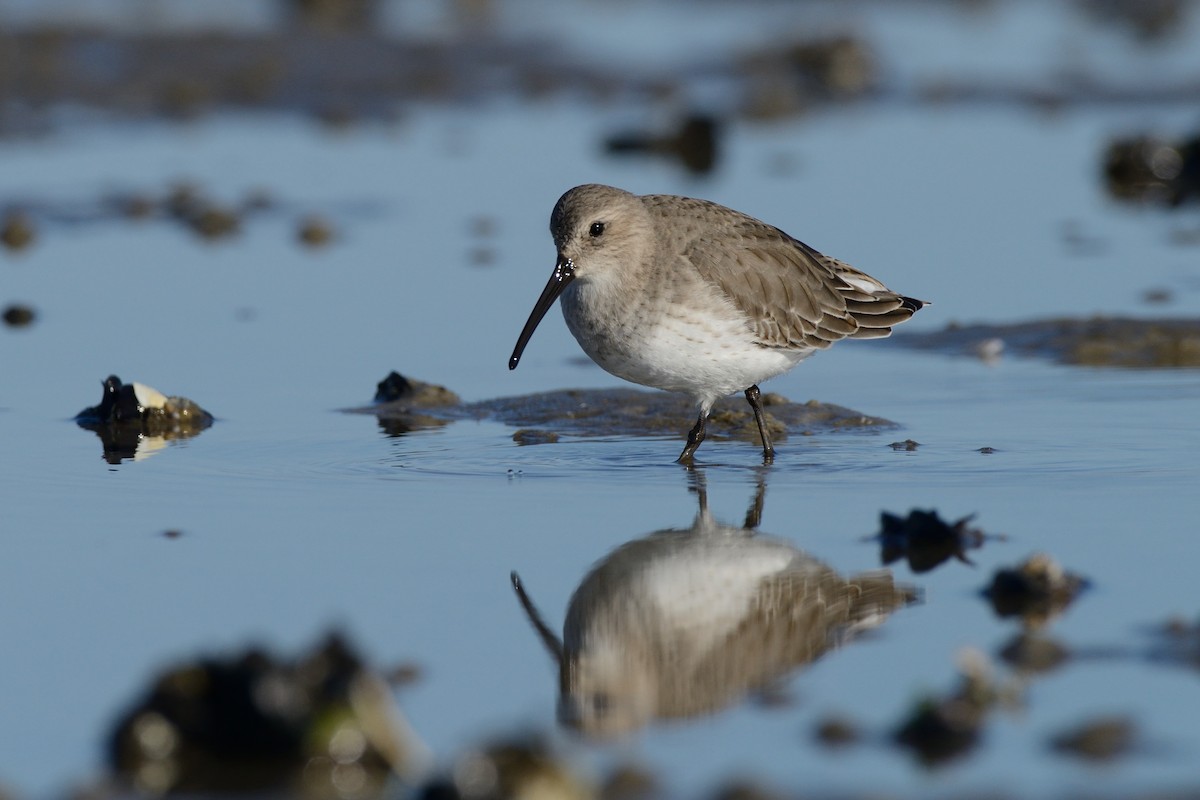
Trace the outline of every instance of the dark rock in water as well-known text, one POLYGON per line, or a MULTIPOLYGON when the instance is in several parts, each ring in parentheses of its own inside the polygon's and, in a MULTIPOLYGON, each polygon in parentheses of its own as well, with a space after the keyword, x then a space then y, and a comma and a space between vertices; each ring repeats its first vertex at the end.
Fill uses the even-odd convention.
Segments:
POLYGON ((5 308, 2 317, 5 324, 15 328, 28 326, 36 319, 36 313, 32 308, 26 305, 20 304, 12 304, 5 308))
POLYGON ((742 79, 742 113, 755 119, 775 119, 797 114, 820 104, 860 99, 872 93, 879 84, 880 69, 872 47, 863 40, 853 36, 832 36, 785 42, 777 46, 758 47, 741 57, 738 70, 742 79))
POLYGON ((116 774, 146 794, 236 792, 289 792, 304 788, 305 796, 338 797, 334 785, 349 770, 363 791, 354 796, 375 797, 393 774, 410 774, 424 757, 423 747, 404 729, 386 683, 364 665, 359 655, 336 634, 299 659, 285 662, 253 647, 227 657, 206 657, 167 668, 118 720, 108 738, 108 762, 116 774))
POLYGON ((1188 6, 1187 0, 1076 0, 1076 5, 1095 20, 1127 29, 1142 41, 1150 42, 1166 38, 1186 25, 1188 6))
POLYGON ((557 433, 550 431, 535 429, 528 429, 524 428, 517 431, 513 434, 513 441, 522 446, 553 443, 558 442, 560 437, 557 433))
POLYGON ((1184 667, 1200 671, 1200 619, 1192 623, 1178 616, 1169 620, 1164 624, 1156 626, 1151 632, 1157 639, 1147 654, 1150 660, 1184 667))
MULTIPOLYGON (((540 441, 560 436, 664 435, 683 436, 695 419, 696 408, 687 397, 670 393, 630 389, 564 390, 463 404, 456 394, 442 386, 416 381, 394 371, 378 384, 375 405, 345 409, 347 413, 366 413, 375 415, 392 436, 415 430, 440 426, 459 419, 493 419, 517 428, 535 430, 540 441)), ((885 419, 867 416, 843 407, 811 401, 803 404, 793 403, 778 394, 767 394, 762 397, 766 410, 765 421, 773 437, 783 441, 789 432, 807 435, 819 431, 895 428, 896 424, 885 419)), ((727 397, 717 402, 708 424, 709 439, 732 438, 754 442, 760 441, 755 419, 745 403, 727 397)))
POLYGON ((442 386, 407 378, 393 370, 377 386, 373 404, 369 406, 345 409, 347 413, 375 414, 382 430, 390 437, 401 436, 414 431, 444 426, 464 415, 461 400, 455 393, 442 386))
POLYGON ((456 394, 442 386, 409 379, 397 372, 393 371, 378 383, 374 401, 379 404, 402 403, 409 407, 426 408, 460 405, 461 401, 456 394))
POLYGON ((334 237, 333 227, 327 220, 318 216, 310 216, 303 219, 297 227, 297 239, 303 244, 312 248, 320 247, 329 243, 334 237))
MULTIPOLYGON (((594 390, 565 390, 485 401, 467 406, 472 417, 487 416, 514 426, 546 428, 576 435, 683 435, 695 419, 695 407, 689 399, 681 395, 632 389, 598 389, 594 390)), ((804 404, 791 403, 776 396, 777 401, 767 406, 766 421, 773 437, 783 441, 791 431, 891 428, 896 424, 884 419, 866 416, 846 408, 812 401, 804 404)), ((744 402, 725 397, 716 404, 708 424, 708 439, 734 438, 757 443, 759 436, 753 415, 744 402)))
POLYGON ((1130 719, 1123 717, 1099 717, 1052 737, 1049 744, 1053 751, 1095 762, 1109 761, 1127 753, 1133 748, 1136 736, 1136 727, 1130 719))
POLYGON ((19 211, 15 211, 7 214, 0 223, 0 242, 10 250, 17 251, 24 249, 34 241, 35 235, 35 230, 31 221, 25 213, 19 211))
POLYGON ((446 774, 430 781, 415 795, 422 800, 502 800, 506 798, 554 798, 558 800, 587 800, 596 797, 595 790, 579 776, 565 759, 553 751, 548 743, 536 737, 515 737, 492 741, 479 748, 463 754, 446 774))
POLYGON ((980 725, 972 710, 954 703, 942 703, 932 700, 926 700, 917 706, 908 718, 893 734, 894 742, 913 751, 924 766, 937 766, 964 756, 978 744, 980 737, 980 725))
POLYGON ((901 332, 887 340, 898 345, 959 355, 979 356, 979 344, 999 342, 1004 352, 1049 358, 1061 363, 1088 366, 1108 366, 1142 368, 1200 367, 1200 318, 1144 319, 1095 317, 1088 319, 1055 319, 1005 325, 972 324, 964 325, 953 324, 940 331, 925 334, 901 332))
POLYGON ((145 434, 160 435, 164 432, 178 430, 202 430, 210 426, 214 420, 213 416, 193 402, 185 398, 165 396, 150 387, 137 383, 124 384, 117 376, 111 375, 103 382, 104 394, 99 405, 83 409, 74 419, 81 424, 129 423, 136 422, 143 424, 145 434))
POLYGON ((923 766, 937 767, 965 756, 979 744, 987 714, 997 703, 1003 694, 990 677, 986 660, 972 652, 962 663, 959 684, 954 691, 943 697, 926 697, 917 702, 907 718, 891 734, 895 743, 911 751, 923 766))
POLYGON ((1178 141, 1169 141, 1150 136, 1136 136, 1130 138, 1116 139, 1108 145, 1103 158, 1103 171, 1106 187, 1110 195, 1119 200, 1162 205, 1170 207, 1200 200, 1200 135, 1178 141))
POLYGON ((1022 631, 1002 647, 999 653, 1001 659, 1023 673, 1049 673, 1071 660, 1072 654, 1067 648, 1055 640, 1027 631, 1022 631))
POLYGON ((600 800, 653 800, 663 797, 666 793, 658 776, 652 771, 634 764, 618 765, 606 778, 599 794, 600 800))
POLYGON ((235 211, 216 206, 208 206, 198 211, 196 215, 187 220, 190 227, 194 232, 203 238, 213 240, 229 236, 238 232, 240 227, 240 219, 235 211))
POLYGON ((925 511, 913 509, 906 518, 886 512, 881 512, 881 531, 876 537, 881 545, 881 560, 886 565, 906 557, 911 569, 917 573, 929 571, 952 557, 967 564, 974 565, 964 552, 968 549, 981 547, 985 537, 981 530, 967 526, 974 515, 964 517, 952 523, 943 522, 935 510, 925 511))
POLYGON ((1038 553, 1016 567, 997 570, 990 585, 983 590, 983 594, 990 601, 997 616, 1001 618, 1019 616, 1027 627, 1039 628, 1066 609, 1081 591, 1088 587, 1087 579, 1065 571, 1051 556, 1038 553))
POLYGON ((281 4, 293 23, 299 26, 321 31, 334 32, 369 31, 373 29, 379 12, 378 7, 381 0, 284 0, 281 4))
POLYGON ((605 143, 605 151, 611 154, 639 153, 661 155, 678 159, 689 172, 699 175, 709 174, 714 168, 719 156, 720 123, 714 117, 703 114, 691 114, 684 119, 676 132, 667 134, 653 134, 642 132, 625 132, 608 137, 605 143))
POLYGON ((842 748, 856 743, 861 740, 862 734, 856 725, 851 721, 843 717, 835 716, 827 716, 818 722, 814 730, 814 737, 817 742, 827 747, 842 748))
POLYGON ((111 375, 103 382, 104 392, 100 405, 83 409, 74 419, 79 426, 97 433, 103 442, 105 458, 111 463, 120 463, 123 459, 139 457, 153 452, 155 441, 162 442, 193 437, 212 425, 215 417, 188 398, 166 396, 148 386, 138 383, 124 384, 116 375, 111 375))

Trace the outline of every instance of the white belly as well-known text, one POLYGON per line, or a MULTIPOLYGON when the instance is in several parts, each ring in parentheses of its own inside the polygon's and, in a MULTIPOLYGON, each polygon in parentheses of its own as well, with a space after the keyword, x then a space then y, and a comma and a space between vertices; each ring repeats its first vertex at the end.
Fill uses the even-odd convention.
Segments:
POLYGON ((811 352, 763 347, 756 342, 741 312, 728 303, 708 304, 696 309, 677 303, 646 304, 607 314, 596 312, 606 306, 588 303, 589 287, 573 285, 562 295, 561 302, 567 326, 588 356, 608 372, 635 383, 689 395, 706 409, 718 398, 737 392, 789 370, 811 352))

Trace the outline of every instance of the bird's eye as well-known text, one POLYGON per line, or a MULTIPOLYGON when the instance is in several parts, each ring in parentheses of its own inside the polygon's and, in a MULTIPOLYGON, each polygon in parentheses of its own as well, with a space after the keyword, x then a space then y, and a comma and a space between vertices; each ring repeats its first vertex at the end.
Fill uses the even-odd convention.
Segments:
POLYGON ((601 222, 593 222, 590 227, 589 234, 593 238, 601 236, 605 230, 605 223, 601 222))

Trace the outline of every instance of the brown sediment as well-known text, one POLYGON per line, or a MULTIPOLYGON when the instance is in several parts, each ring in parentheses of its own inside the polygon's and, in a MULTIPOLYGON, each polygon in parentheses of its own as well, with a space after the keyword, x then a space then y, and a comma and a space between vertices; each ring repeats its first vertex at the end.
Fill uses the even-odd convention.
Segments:
MULTIPOLYGON (((562 435, 587 436, 634 435, 680 435, 694 419, 696 411, 689 398, 671 393, 630 389, 569 389, 464 404, 450 389, 406 378, 395 371, 381 382, 373 405, 343 410, 350 413, 369 413, 404 431, 443 425, 458 419, 492 419, 520 429, 513 435, 518 444, 536 444, 554 442, 562 435)), ((803 435, 840 430, 880 430, 898 427, 894 422, 835 405, 811 401, 796 404, 777 394, 768 395, 766 423, 774 439, 785 440, 789 432, 803 435)), ((709 420, 708 437, 758 441, 758 431, 753 414, 739 398, 725 398, 717 403, 709 420)))
POLYGON ((1002 352, 1053 359, 1060 363, 1083 366, 1105 366, 1139 368, 1182 368, 1200 367, 1200 318, 1139 319, 1120 317, 1094 317, 1083 319, 1061 318, 1009 324, 952 324, 940 331, 928 333, 901 332, 891 338, 898 345, 959 355, 979 356, 981 342, 1001 342, 1000 348, 988 348, 988 352, 1002 352))

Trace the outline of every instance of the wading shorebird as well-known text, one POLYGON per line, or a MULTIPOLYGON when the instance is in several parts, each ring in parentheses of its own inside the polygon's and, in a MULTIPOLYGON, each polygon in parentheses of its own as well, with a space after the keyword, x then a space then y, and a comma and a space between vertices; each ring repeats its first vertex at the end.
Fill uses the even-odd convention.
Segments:
POLYGON ((586 354, 603 369, 627 381, 691 396, 700 412, 678 461, 690 465, 705 436, 706 421, 716 399, 742 391, 754 412, 766 463, 775 455, 764 421, 758 383, 792 369, 799 361, 843 338, 882 338, 926 303, 897 293, 871 276, 819 252, 777 228, 749 216, 708 201, 669 195, 637 195, 609 186, 590 184, 572 188, 558 200, 549 225, 557 250, 557 262, 516 343, 508 368, 515 369, 533 332, 555 300, 560 298, 566 324, 586 354))

